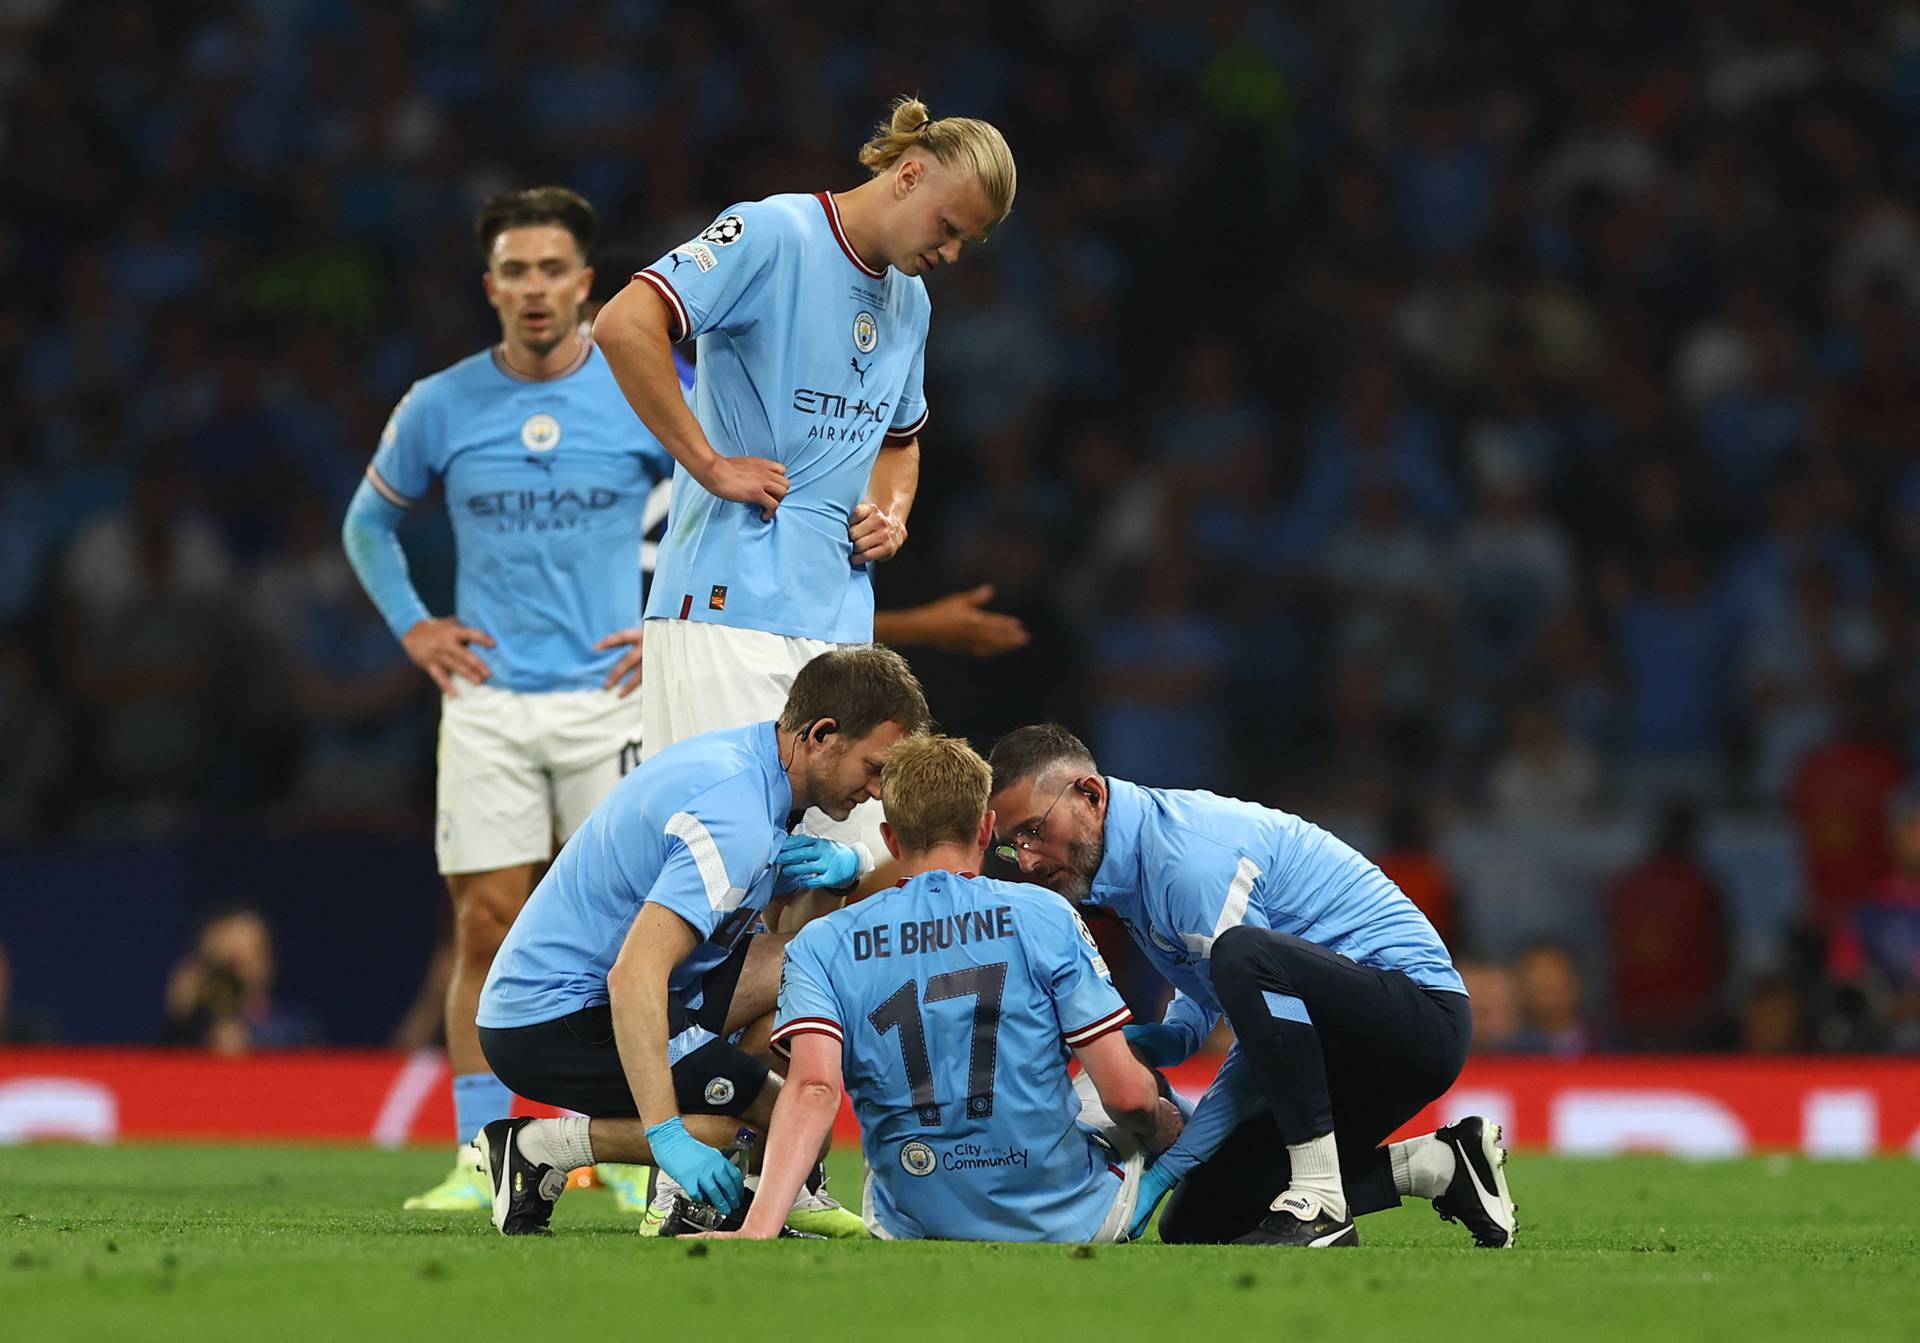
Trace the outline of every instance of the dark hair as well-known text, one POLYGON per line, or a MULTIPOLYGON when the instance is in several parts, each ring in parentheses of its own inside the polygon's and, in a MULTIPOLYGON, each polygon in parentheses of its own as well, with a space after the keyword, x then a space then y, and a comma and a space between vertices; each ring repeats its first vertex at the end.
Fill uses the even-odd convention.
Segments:
POLYGON ((598 238, 598 222, 594 209, 584 197, 566 187, 545 186, 501 193, 488 198, 482 206, 475 222, 475 239, 482 261, 489 261, 494 243, 500 233, 512 228, 542 225, 557 225, 566 229, 575 240, 583 259, 591 258, 598 238))
POLYGON ((1017 728, 999 739, 992 751, 989 761, 992 772, 992 791, 996 794, 1024 779, 1039 775, 1062 763, 1079 765, 1089 772, 1097 772, 1097 766, 1089 749, 1076 735, 1057 723, 1044 723, 1017 728))
POLYGON ((861 739, 886 722, 898 723, 909 735, 925 732, 932 723, 922 687, 900 654, 880 645, 867 644, 832 649, 813 658, 797 673, 777 725, 782 732, 799 732, 821 719, 834 719, 846 742, 861 739))

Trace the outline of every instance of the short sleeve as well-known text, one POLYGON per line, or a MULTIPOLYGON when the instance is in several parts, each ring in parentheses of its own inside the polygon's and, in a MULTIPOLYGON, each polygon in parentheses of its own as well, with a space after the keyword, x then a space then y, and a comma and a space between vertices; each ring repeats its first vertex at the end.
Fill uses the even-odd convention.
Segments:
POLYGON ((432 398, 417 381, 391 412, 367 475, 371 484, 388 501, 400 507, 409 507, 427 493, 440 468, 435 449, 432 398))
POLYGON ((765 816, 755 814, 756 799, 735 796, 737 790, 717 786, 668 819, 663 828, 668 839, 665 864, 646 894, 644 903, 659 903, 681 917, 704 937, 711 936, 725 918, 742 904, 773 856, 765 816))
POLYGON ((782 245, 784 217, 777 207, 749 203, 734 206, 694 238, 682 244, 633 277, 654 287, 667 304, 673 320, 670 338, 676 342, 691 339, 711 330, 731 330, 752 320, 758 314, 782 245))
POLYGON ((822 958, 822 943, 831 935, 825 921, 817 921, 789 942, 784 960, 775 1024, 769 1041, 783 1056, 791 1052, 789 1043, 794 1036, 809 1033, 823 1034, 844 1044, 841 1007, 829 987, 830 979, 822 958))
POLYGON ((924 394, 924 372, 925 332, 923 328, 920 344, 916 350, 905 381, 896 402, 891 422, 885 437, 886 443, 893 445, 903 444, 917 437, 928 421, 929 411, 924 394))
POLYGON ((1044 923, 1041 970, 1047 991, 1052 1000, 1063 1041, 1076 1050, 1127 1024, 1132 1015, 1114 985, 1094 939, 1077 912, 1062 902, 1044 923))

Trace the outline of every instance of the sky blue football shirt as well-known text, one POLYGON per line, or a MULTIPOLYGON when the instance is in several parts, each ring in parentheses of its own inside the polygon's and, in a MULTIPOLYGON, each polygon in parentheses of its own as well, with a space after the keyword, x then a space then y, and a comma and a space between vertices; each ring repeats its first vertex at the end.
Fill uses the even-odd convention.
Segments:
POLYGON ((672 991, 689 994, 751 928, 775 891, 774 859, 784 839, 793 796, 776 748, 772 722, 697 735, 664 750, 629 773, 599 805, 560 852, 509 930, 483 986, 476 1022, 491 1029, 539 1024, 609 1000, 606 978, 643 903, 659 902, 686 921, 703 939, 669 979, 672 991))
POLYGON ((488 350, 415 383, 392 413, 369 471, 369 479, 387 500, 406 508, 443 481, 457 549, 455 613, 460 620, 493 636, 498 647, 474 650, 492 669, 491 685, 523 693, 597 688, 625 649, 594 650, 594 642, 637 623, 641 612, 641 542, 647 496, 674 466, 669 454, 632 412, 599 351, 589 344, 583 364, 566 376, 536 382, 514 375, 488 350))
POLYGON ((686 618, 838 643, 867 641, 872 635, 873 591, 865 569, 852 567, 848 525, 883 444, 915 438, 928 417, 921 381, 930 307, 921 279, 867 266, 845 242, 831 194, 776 196, 731 207, 707 229, 637 275, 661 294, 672 315, 672 337, 699 342, 694 410, 716 452, 773 459, 785 464, 790 490, 770 522, 754 507, 720 500, 700 488, 682 468, 675 471, 670 518, 647 608, 649 618, 686 618))
POLYGON ((846 1087, 861 1125, 864 1155, 874 1177, 873 1210, 881 1228, 893 1237, 1074 1242, 1094 1237, 1123 1186, 1118 1156, 1079 1121, 1080 1105, 1066 1068, 1070 1052, 1127 1023, 1129 1014, 1079 917, 1067 902, 1041 889, 937 870, 808 924, 788 946, 774 1036, 776 1044, 813 1031, 841 1042, 846 1087))

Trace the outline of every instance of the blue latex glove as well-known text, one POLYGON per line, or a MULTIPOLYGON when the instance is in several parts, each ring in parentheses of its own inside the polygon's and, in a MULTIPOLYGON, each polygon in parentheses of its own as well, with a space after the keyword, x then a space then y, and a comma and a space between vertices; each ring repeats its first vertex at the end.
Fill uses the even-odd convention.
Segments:
POLYGON ((1160 1203, 1178 1182, 1178 1177, 1166 1167, 1156 1164, 1145 1171, 1141 1177, 1134 1213, 1127 1235, 1129 1241, 1138 1240, 1144 1233, 1160 1203))
POLYGON ((693 1198, 713 1206, 730 1215, 740 1204, 744 1196, 744 1181, 741 1172, 721 1152, 699 1141, 687 1132, 681 1118, 677 1116, 645 1130, 654 1163, 681 1185, 693 1198))
POLYGON ((1123 1027, 1123 1036, 1150 1068, 1164 1068, 1182 1062, 1187 1056, 1184 1034, 1173 1027, 1158 1023, 1135 1023, 1123 1027))
POLYGON ((860 853, 853 847, 814 835, 797 834, 788 836, 775 859, 783 873, 803 886, 814 888, 836 888, 850 884, 860 876, 860 853))

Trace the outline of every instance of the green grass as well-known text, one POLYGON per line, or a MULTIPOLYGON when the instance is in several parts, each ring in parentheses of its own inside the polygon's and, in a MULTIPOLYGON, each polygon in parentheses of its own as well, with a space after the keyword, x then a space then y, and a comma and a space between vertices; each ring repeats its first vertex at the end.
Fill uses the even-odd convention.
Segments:
MULTIPOLYGON (((1785 1158, 1697 1165, 1650 1158, 1584 1162, 1518 1155, 1510 1168, 1524 1223, 1520 1249, 1478 1253, 1421 1203, 1363 1221, 1364 1248, 1348 1253, 1147 1245, 1093 1248, 861 1243, 713 1244, 642 1240, 604 1192, 574 1192, 561 1202, 552 1239, 501 1239, 482 1218, 400 1213, 399 1199, 443 1174, 443 1152, 288 1148, 0 1148, 0 1339, 297 1339, 656 1339, 690 1343, 823 1338, 1085 1343, 1131 1340, 1551 1339, 1915 1338, 1920 1330, 1920 1162, 1817 1163, 1785 1158)), ((857 1198, 858 1158, 836 1157, 838 1191, 857 1198)))

